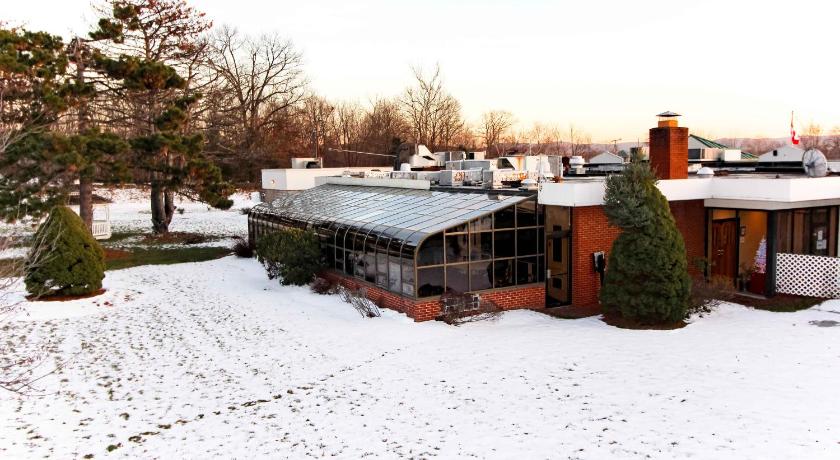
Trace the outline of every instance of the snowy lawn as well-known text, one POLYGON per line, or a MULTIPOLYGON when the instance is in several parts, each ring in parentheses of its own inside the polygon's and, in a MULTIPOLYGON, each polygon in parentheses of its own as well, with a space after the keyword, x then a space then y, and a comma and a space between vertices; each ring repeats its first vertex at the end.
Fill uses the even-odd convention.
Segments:
POLYGON ((313 457, 358 458, 645 458, 840 458, 840 326, 840 300, 797 313, 773 313, 728 305, 678 331, 628 331, 607 326, 598 319, 562 320, 527 311, 508 312, 498 321, 452 327, 438 322, 418 323, 389 310, 381 318, 365 319, 335 296, 318 296, 303 288, 287 288, 267 280, 258 262, 228 257, 204 263, 140 267, 107 273, 107 293, 98 298, 62 303, 29 303, 3 332, 3 339, 21 343, 19 353, 40 339, 52 341, 51 359, 68 360, 68 367, 40 382, 50 396, 22 398, 0 393, 0 458, 57 457, 208 458, 296 458, 313 457))

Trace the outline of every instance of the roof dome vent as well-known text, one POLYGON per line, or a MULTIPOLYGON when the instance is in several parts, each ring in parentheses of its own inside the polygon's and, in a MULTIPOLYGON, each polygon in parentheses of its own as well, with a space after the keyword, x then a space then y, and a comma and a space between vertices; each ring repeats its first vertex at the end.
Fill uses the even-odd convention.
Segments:
POLYGON ((705 178, 710 178, 714 177, 715 173, 713 169, 709 167, 702 167, 696 173, 698 177, 705 178))

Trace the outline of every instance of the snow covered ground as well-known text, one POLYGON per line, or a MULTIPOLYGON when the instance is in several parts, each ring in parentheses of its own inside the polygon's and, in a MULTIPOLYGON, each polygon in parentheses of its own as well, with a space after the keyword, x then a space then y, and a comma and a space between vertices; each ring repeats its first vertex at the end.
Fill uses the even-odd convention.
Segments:
POLYGON ((49 361, 66 360, 68 366, 40 383, 47 396, 22 398, 0 393, 0 458, 79 458, 91 453, 97 458, 260 458, 431 458, 840 458, 840 327, 828 327, 840 319, 840 300, 797 313, 768 313, 730 304, 678 331, 628 331, 607 326, 598 319, 563 320, 528 311, 508 312, 498 321, 454 327, 435 322, 418 323, 389 310, 376 319, 366 319, 334 296, 317 296, 304 288, 282 287, 267 279, 257 261, 228 257, 198 264, 140 267, 107 273, 104 296, 65 303, 28 303, 3 333, 22 353, 39 340, 51 341, 49 361))
MULTIPOLYGON (((200 233, 208 235, 227 236, 247 236, 247 220, 240 210, 244 208, 250 208, 259 202, 258 197, 251 193, 240 192, 232 196, 234 203, 229 210, 214 209, 205 204, 197 202, 178 196, 175 200, 177 208, 184 209, 183 213, 175 212, 169 231, 200 233)), ((110 189, 98 189, 96 193, 112 200, 115 203, 110 205, 113 232, 151 232, 151 215, 148 190, 132 188, 112 188, 110 189)))

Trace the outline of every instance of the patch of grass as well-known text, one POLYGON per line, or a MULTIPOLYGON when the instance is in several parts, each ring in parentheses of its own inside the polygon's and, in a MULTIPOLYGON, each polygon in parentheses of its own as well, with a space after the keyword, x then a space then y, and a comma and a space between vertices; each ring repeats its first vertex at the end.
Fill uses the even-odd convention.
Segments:
POLYGON ((825 299, 813 297, 796 296, 780 294, 770 298, 762 299, 738 295, 733 301, 756 309, 774 312, 794 312, 807 309, 823 303, 825 299))
POLYGON ((184 247, 168 249, 151 248, 145 249, 135 249, 131 251, 120 251, 119 255, 106 253, 106 270, 117 270, 144 265, 163 265, 193 262, 199 262, 217 259, 230 254, 230 249, 223 247, 184 247))
POLYGON ((102 241, 99 243, 106 244, 111 244, 123 241, 134 237, 143 236, 145 233, 134 231, 130 231, 128 232, 113 232, 111 237, 107 240, 102 241))

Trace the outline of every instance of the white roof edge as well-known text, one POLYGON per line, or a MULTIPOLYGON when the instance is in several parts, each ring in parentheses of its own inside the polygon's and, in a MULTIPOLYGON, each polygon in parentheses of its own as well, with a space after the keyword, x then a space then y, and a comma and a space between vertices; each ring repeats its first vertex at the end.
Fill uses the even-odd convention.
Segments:
MULTIPOLYGON (((718 177, 706 179, 695 178, 658 181, 658 188, 669 201, 702 200, 736 200, 771 203, 804 203, 826 200, 840 199, 840 176, 819 178, 793 177, 774 178, 770 177, 718 177)), ((569 180, 559 183, 544 183, 540 185, 539 196, 539 204, 573 207, 602 205, 604 201, 605 184, 603 180, 569 180)))
POLYGON ((430 180, 406 179, 378 178, 335 177, 326 177, 324 183, 328 184, 337 185, 367 186, 376 187, 386 187, 410 189, 421 190, 429 190, 431 185, 430 180))

